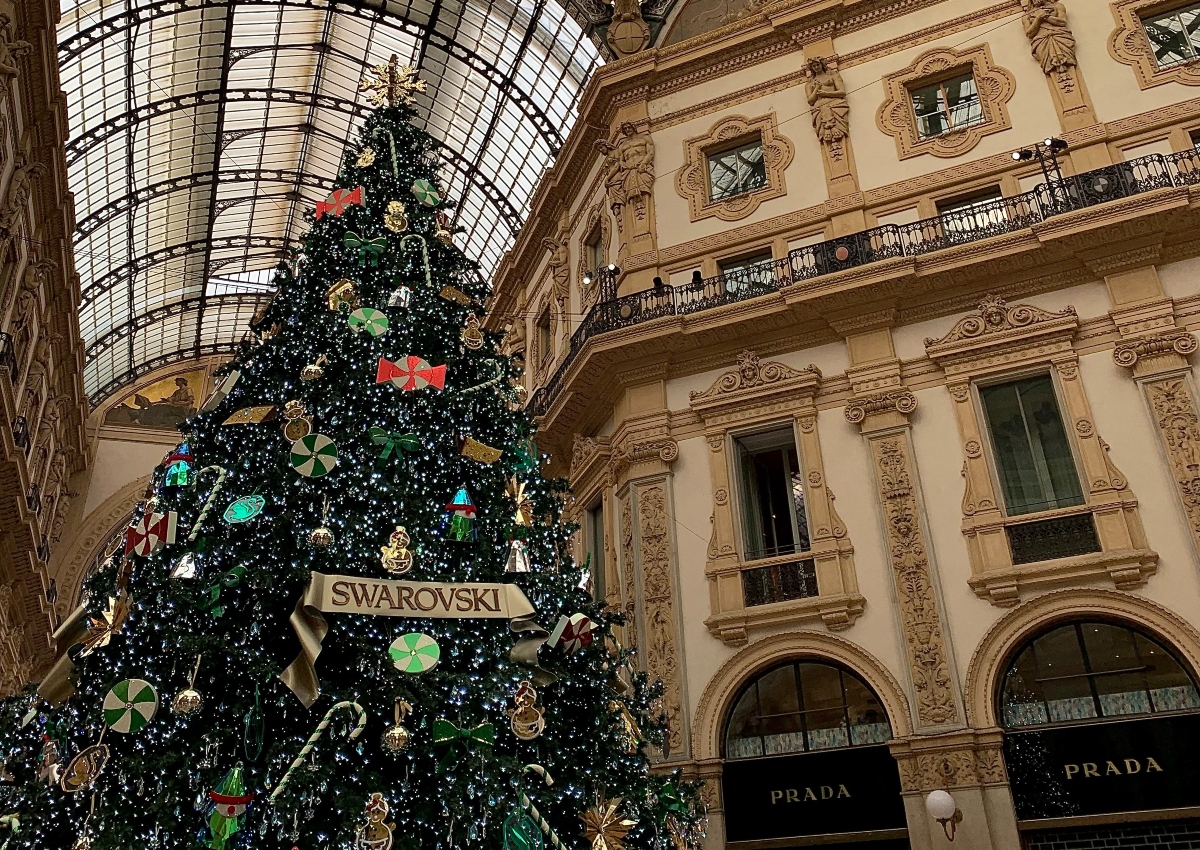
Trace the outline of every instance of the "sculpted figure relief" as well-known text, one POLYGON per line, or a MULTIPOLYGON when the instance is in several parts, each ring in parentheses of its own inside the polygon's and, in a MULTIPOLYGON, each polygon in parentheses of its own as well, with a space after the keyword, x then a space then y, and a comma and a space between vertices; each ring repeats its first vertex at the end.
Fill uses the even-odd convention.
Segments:
POLYGON ((605 157, 604 168, 606 192, 610 206, 620 225, 623 210, 626 205, 632 209, 635 221, 639 223, 646 223, 649 200, 653 196, 654 180, 654 144, 649 134, 639 132, 632 123, 626 122, 619 127, 621 136, 615 144, 606 140, 597 141, 596 147, 605 157))
POLYGON ((553 238, 543 238, 543 245, 550 253, 549 266, 552 282, 552 298, 554 302, 553 318, 556 328, 560 322, 565 321, 565 313, 569 294, 570 274, 569 263, 570 259, 568 243, 569 235, 569 218, 564 211, 557 235, 553 238))
POLYGON ((1072 76, 1071 70, 1076 64, 1075 39, 1067 23, 1067 13, 1063 4, 1057 0, 1023 0, 1024 13, 1023 22, 1025 32, 1030 41, 1032 54, 1037 59, 1045 74, 1055 76, 1061 83, 1072 76))
POLYGON ((821 143, 827 146, 832 158, 839 159, 843 156, 842 140, 849 136, 849 108, 846 98, 846 87, 837 69, 835 60, 822 57, 814 57, 808 61, 806 69, 807 79, 805 89, 814 130, 821 143))
POLYGON ((15 77, 19 72, 16 62, 18 58, 28 54, 32 49, 31 43, 21 40, 11 40, 10 26, 11 20, 5 15, 0 15, 0 75, 9 78, 15 77))

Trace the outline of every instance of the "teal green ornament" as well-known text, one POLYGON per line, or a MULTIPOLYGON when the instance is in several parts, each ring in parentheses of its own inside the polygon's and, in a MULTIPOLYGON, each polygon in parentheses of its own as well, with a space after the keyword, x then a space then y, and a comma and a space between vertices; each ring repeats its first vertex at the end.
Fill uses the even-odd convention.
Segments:
POLYGON ((224 850, 228 842, 241 830, 246 809, 254 797, 253 792, 247 793, 244 782, 242 762, 238 762, 235 767, 230 769, 215 789, 209 792, 210 803, 208 825, 210 836, 204 846, 217 850, 224 850))
POLYGON ((477 534, 475 526, 476 508, 464 484, 459 488, 450 503, 445 506, 446 514, 446 520, 444 524, 448 539, 457 542, 471 542, 477 540, 477 534))
POLYGON ((505 820, 503 828, 504 842, 504 850, 542 850, 544 844, 542 834, 535 821, 523 810, 517 809, 505 820))
POLYGON ((266 500, 262 495, 251 494, 237 499, 228 506, 223 513, 224 520, 230 524, 237 524, 246 522, 258 516, 265 506, 266 500))

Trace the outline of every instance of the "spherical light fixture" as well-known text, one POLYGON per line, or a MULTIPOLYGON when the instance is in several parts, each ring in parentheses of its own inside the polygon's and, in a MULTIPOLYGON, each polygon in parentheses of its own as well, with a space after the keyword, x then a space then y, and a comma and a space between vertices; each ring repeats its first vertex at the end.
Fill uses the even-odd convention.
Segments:
POLYGON ((931 817, 941 825, 948 840, 953 842, 955 835, 956 825, 962 821, 962 814, 950 792, 943 790, 935 790, 926 795, 925 802, 927 811, 931 817))

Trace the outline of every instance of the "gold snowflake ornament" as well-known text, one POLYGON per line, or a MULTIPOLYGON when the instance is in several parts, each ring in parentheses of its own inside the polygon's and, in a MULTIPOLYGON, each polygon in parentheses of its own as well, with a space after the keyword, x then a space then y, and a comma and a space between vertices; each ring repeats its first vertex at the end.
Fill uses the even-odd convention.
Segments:
POLYGON ((360 82, 358 91, 366 94, 368 102, 374 107, 391 106, 401 103, 410 106, 415 103, 415 94, 426 92, 426 82, 418 78, 416 69, 410 66, 401 66, 397 57, 394 53, 388 62, 373 66, 360 82))
POLYGON ((595 805, 580 816, 584 823, 584 833, 593 850, 624 850, 623 839, 631 827, 636 825, 636 821, 624 818, 618 811, 623 799, 617 798, 610 801, 599 799, 595 805))

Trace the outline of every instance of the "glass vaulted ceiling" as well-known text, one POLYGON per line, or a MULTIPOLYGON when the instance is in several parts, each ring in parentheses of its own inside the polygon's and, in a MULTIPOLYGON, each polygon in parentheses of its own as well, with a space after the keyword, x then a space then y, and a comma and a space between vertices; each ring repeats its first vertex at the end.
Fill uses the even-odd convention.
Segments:
POLYGON ((303 214, 330 191, 343 154, 368 108, 356 85, 366 68, 397 54, 401 61, 418 67, 429 88, 416 104, 424 127, 444 144, 443 179, 458 202, 459 245, 490 274, 524 219, 536 181, 557 152, 574 120, 580 90, 601 59, 597 48, 555 0, 383 0, 377 3, 316 0, 92 0, 64 9, 59 32, 59 56, 70 124, 67 158, 76 207, 75 254, 82 285, 81 330, 86 342, 85 389, 95 404, 149 370, 188 357, 233 350, 269 286, 270 270, 307 229, 303 214))

